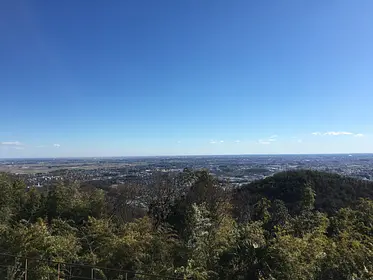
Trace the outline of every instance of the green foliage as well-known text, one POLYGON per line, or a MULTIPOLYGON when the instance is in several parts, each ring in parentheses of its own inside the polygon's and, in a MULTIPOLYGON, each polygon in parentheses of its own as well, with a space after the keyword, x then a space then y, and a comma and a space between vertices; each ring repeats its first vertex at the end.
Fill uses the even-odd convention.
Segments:
POLYGON ((74 229, 61 220, 53 221, 53 226, 49 227, 43 220, 39 219, 33 224, 23 224, 21 223, 9 229, 2 240, 1 245, 2 252, 6 252, 15 255, 20 255, 29 259, 29 279, 49 279, 48 277, 54 273, 56 273, 56 267, 51 267, 45 262, 41 262, 37 260, 67 262, 73 262, 78 259, 78 253, 80 249, 80 245, 74 229))
POLYGON ((300 202, 302 211, 310 211, 314 209, 315 205, 315 200, 316 194, 312 187, 312 185, 308 183, 306 183, 303 189, 301 201, 300 202))
POLYGON ((265 232, 262 222, 253 222, 245 224, 237 225, 233 234, 231 235, 233 243, 222 253, 218 263, 217 272, 218 270, 220 279, 259 279, 265 275, 266 264, 265 261, 265 257, 267 249, 267 242, 265 236, 265 232))
POLYGON ((270 269, 268 274, 274 279, 315 279, 320 265, 323 263, 326 254, 325 249, 328 245, 328 240, 324 233, 314 232, 305 235, 301 237, 297 237, 287 234, 278 236, 273 240, 271 245, 268 249, 268 261, 270 269))
POLYGON ((43 208, 43 198, 41 193, 34 186, 27 191, 22 193, 20 197, 20 204, 19 215, 18 219, 21 220, 26 220, 30 222, 35 222, 37 217, 40 217, 42 214, 43 208))
POLYGON ((0 172, 0 214, 1 212, 0 219, 0 232, 4 229, 9 222, 13 219, 15 215, 19 212, 21 195, 22 197, 25 192, 26 188, 24 183, 11 177, 11 176, 0 172))
POLYGON ((373 278, 373 233, 373 201, 366 199, 362 199, 352 208, 346 208, 340 209, 336 215, 331 220, 331 240, 332 244, 328 251, 329 253, 321 272, 326 277, 352 278, 369 279, 373 278))
POLYGON ((319 211, 325 212, 332 215, 341 208, 351 206, 361 198, 368 198, 373 199, 373 182, 363 181, 334 174, 308 170, 297 170, 278 173, 270 177, 253 182, 236 190, 234 196, 238 208, 237 212, 247 208, 248 204, 254 205, 259 200, 264 197, 272 201, 278 199, 283 201, 291 214, 298 214, 301 210, 300 203, 304 197, 305 186, 311 188, 317 195, 315 198, 314 208, 319 211))
POLYGON ((186 245, 188 252, 187 262, 185 266, 180 267, 178 271, 184 274, 184 277, 196 279, 209 279, 217 276, 216 269, 217 269, 216 265, 222 253, 229 248, 234 240, 234 234, 235 222, 229 215, 223 214, 218 219, 207 209, 206 204, 193 204, 189 213, 187 225, 189 233, 186 245))
MULTIPOLYGON (((281 279, 318 280, 341 279, 373 279, 373 205, 371 184, 331 174, 309 171, 285 172, 234 190, 228 187, 205 171, 186 170, 176 177, 161 175, 145 186, 120 186, 116 188, 94 188, 68 182, 61 182, 46 189, 26 188, 24 183, 6 174, 0 174, 0 279, 24 279, 25 256, 28 260, 28 280, 56 279, 57 265, 53 262, 95 265, 94 274, 101 279, 125 279, 124 274, 117 269, 128 270, 127 279, 139 279, 138 273, 203 280, 218 279, 254 279, 258 280, 281 279)), ((72 274, 87 278, 91 277, 92 269, 77 271, 62 263, 59 267, 60 279, 68 279, 72 274)))
POLYGON ((254 214, 253 219, 263 221, 261 222, 266 223, 270 220, 271 216, 269 210, 271 206, 271 201, 270 201, 266 198, 261 198, 254 206, 254 214))

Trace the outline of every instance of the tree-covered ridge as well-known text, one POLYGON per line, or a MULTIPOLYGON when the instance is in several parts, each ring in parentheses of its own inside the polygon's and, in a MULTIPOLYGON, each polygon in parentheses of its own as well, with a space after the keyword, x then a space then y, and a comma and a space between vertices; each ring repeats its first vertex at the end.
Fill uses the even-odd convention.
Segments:
MULTIPOLYGON (((24 279, 22 257, 28 257, 28 280, 57 279, 57 267, 51 265, 51 261, 66 263, 94 265, 98 267, 118 269, 97 271, 98 279, 125 279, 119 270, 191 279, 373 279, 373 202, 370 198, 372 190, 371 184, 331 174, 308 171, 281 173, 233 191, 226 182, 220 182, 205 171, 186 170, 177 176, 160 175, 143 185, 126 185, 113 188, 90 188, 69 182, 63 182, 45 189, 26 188, 22 181, 5 174, 0 175, 0 279, 24 279), (10 259, 5 254, 19 257, 10 259), (337 190, 343 193, 334 195, 337 190), (40 263, 34 259, 45 260, 40 263), (326 208, 330 202, 332 207, 326 208)), ((59 266, 60 279, 80 279, 76 277, 91 277, 90 272, 59 266)), ((140 279, 142 277, 129 274, 126 279, 140 279)), ((149 276, 142 279, 156 279, 149 276)))
POLYGON ((337 174, 307 170, 299 170, 295 171, 288 171, 279 173, 267 178, 253 182, 238 189, 235 195, 238 203, 246 204, 249 200, 254 202, 263 197, 272 201, 276 199, 282 200, 290 211, 299 212, 303 194, 303 188, 307 185, 311 187, 316 194, 315 201, 315 209, 325 213, 331 214, 343 207, 350 206, 360 198, 368 198, 373 199, 373 182, 369 181, 363 181, 352 178, 342 176, 337 174))

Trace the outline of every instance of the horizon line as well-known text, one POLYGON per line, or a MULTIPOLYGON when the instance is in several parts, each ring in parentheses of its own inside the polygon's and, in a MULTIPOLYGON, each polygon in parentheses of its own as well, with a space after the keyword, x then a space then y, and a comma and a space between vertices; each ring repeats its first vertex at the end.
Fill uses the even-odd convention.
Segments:
POLYGON ((297 156, 318 155, 373 155, 373 152, 369 152, 365 153, 287 153, 267 154, 263 153, 253 154, 213 154, 179 155, 150 155, 128 156, 74 156, 68 157, 70 156, 62 157, 24 157, 4 158, 0 157, 0 160, 10 160, 31 159, 53 159, 51 160, 60 159, 97 159, 120 158, 158 158, 175 157, 173 158, 182 157, 211 157, 234 156, 294 156, 299 155, 297 156))

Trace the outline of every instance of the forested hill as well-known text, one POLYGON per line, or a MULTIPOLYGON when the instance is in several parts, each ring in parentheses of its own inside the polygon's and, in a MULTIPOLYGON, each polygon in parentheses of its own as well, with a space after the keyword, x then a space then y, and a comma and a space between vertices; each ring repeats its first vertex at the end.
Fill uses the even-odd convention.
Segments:
POLYGON ((27 188, 24 182, 0 172, 0 279, 14 280, 19 279, 37 280, 44 279, 99 279, 114 280, 157 279, 224 280, 233 279, 252 280, 292 280, 373 279, 373 215, 372 184, 331 174, 311 171, 284 172, 250 184, 239 189, 235 189, 203 170, 186 170, 178 174, 158 174, 151 180, 142 183, 104 188, 82 186, 78 183, 61 181, 44 189, 38 188, 27 188))
POLYGON ((237 203, 247 204, 248 203, 255 204, 260 198, 264 197, 272 201, 277 199, 283 201, 291 212, 298 212, 300 209, 300 205, 305 187, 310 186, 315 193, 315 209, 325 213, 331 214, 341 208, 351 206, 360 198, 373 198, 373 182, 360 180, 331 173, 308 170, 299 170, 295 171, 289 171, 278 173, 270 177, 250 183, 236 190, 235 197, 237 203))

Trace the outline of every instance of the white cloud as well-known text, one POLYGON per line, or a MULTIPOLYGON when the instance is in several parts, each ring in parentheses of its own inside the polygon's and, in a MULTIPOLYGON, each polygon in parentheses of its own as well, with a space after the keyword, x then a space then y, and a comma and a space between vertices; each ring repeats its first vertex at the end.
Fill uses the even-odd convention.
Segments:
POLYGON ((271 142, 270 141, 262 140, 262 139, 258 141, 260 143, 258 144, 267 145, 271 144, 271 142))
POLYGON ((235 143, 240 143, 240 140, 235 140, 235 143))
POLYGON ((277 140, 278 135, 273 135, 268 138, 266 139, 260 139, 259 138, 258 143, 264 145, 268 145, 272 143, 272 142, 276 142, 277 140))
POLYGON ((351 132, 343 131, 331 131, 323 133, 319 132, 315 132, 311 134, 313 135, 318 136, 348 136, 363 137, 364 135, 360 133, 355 134, 351 132))
POLYGON ((324 133, 324 135, 333 136, 348 135, 353 135, 353 133, 349 132, 341 131, 337 132, 333 131, 328 132, 324 133))
POLYGON ((224 140, 210 140, 210 142, 208 143, 213 144, 224 143, 224 140))
POLYGON ((22 146, 23 144, 21 142, 17 141, 4 141, 6 142, 1 142, 1 145, 14 146, 22 146))
POLYGON ((54 147, 58 148, 62 145, 59 144, 53 144, 54 147))

